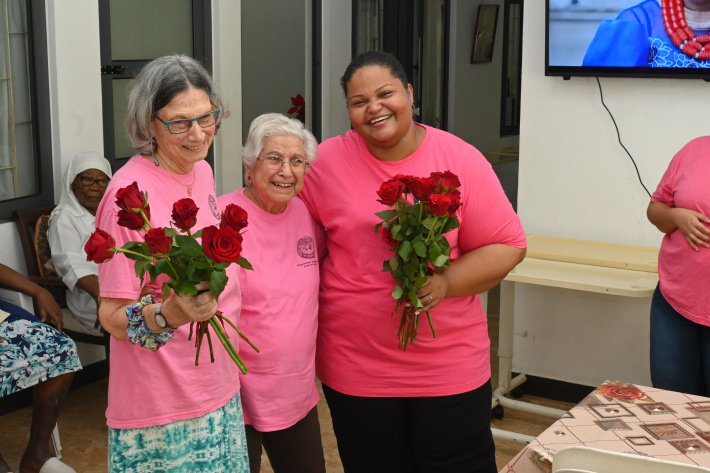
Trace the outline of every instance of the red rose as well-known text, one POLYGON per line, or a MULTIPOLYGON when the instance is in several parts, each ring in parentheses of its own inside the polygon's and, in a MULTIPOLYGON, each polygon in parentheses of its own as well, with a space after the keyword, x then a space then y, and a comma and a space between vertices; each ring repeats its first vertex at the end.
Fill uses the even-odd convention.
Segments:
MULTIPOLYGON (((118 224, 122 226, 136 231, 140 230, 144 227, 145 223, 143 216, 139 213, 134 213, 131 211, 122 209, 118 211, 118 224)), ((147 208, 143 209, 145 214, 148 219, 150 218, 150 212, 149 207, 145 207, 147 208)))
POLYGON ((179 200, 173 204, 172 215, 172 219, 176 226, 177 227, 182 230, 187 230, 191 228, 196 224, 197 220, 196 216, 199 209, 191 198, 185 198, 179 200))
POLYGON ((394 239, 392 235, 391 230, 383 226, 382 234, 382 238, 391 248, 395 248, 399 246, 400 242, 394 239))
POLYGON ((237 231, 238 231, 244 228, 248 225, 248 214, 244 209, 237 205, 233 204, 226 205, 226 207, 222 215, 220 226, 222 227, 227 226, 232 228, 237 231))
POLYGON ((459 191, 456 190, 452 193, 447 194, 451 201, 447 212, 448 216, 452 218, 455 217, 456 212, 462 204, 459 191))
POLYGON ((393 179, 402 182, 407 190, 411 192, 412 187, 411 186, 414 182, 418 180, 418 178, 414 176, 410 175, 405 175, 399 174, 393 177, 393 179))
POLYGON ((390 179, 382 184, 377 193, 380 198, 378 201, 385 205, 390 206, 394 205, 400 198, 405 188, 404 183, 397 179, 390 179))
POLYGON ((460 186, 461 184, 457 176, 450 171, 446 171, 442 172, 432 172, 430 177, 439 183, 441 189, 445 189, 452 190, 460 186))
POLYGON ((166 254, 169 250, 171 248, 173 239, 172 236, 168 236, 163 228, 151 228, 146 234, 144 238, 148 245, 152 254, 166 254))
POLYGON ((429 200, 426 205, 429 213, 437 217, 442 217, 447 215, 449 208, 452 204, 452 200, 450 196, 441 194, 433 194, 429 196, 429 200))
POLYGON ((232 228, 227 226, 220 228, 214 226, 210 226, 203 229, 202 236, 202 243, 205 255, 216 263, 225 262, 235 262, 239 260, 242 248, 241 243, 241 234, 232 228))
POLYGON ((114 248, 116 244, 115 240, 109 233, 97 228, 95 232, 91 234, 87 242, 84 247, 88 261, 93 261, 97 263, 102 263, 111 259, 115 254, 108 249, 114 248))
POLYGON ((421 178, 416 180, 411 183, 409 188, 412 194, 416 200, 420 201, 424 201, 428 200, 429 196, 436 190, 437 186, 437 181, 431 178, 421 178))
POLYGON ((122 209, 130 211, 134 209, 142 209, 147 206, 147 201, 144 192, 140 191, 138 188, 137 182, 134 181, 133 183, 126 187, 118 190, 116 194, 116 204, 122 209))

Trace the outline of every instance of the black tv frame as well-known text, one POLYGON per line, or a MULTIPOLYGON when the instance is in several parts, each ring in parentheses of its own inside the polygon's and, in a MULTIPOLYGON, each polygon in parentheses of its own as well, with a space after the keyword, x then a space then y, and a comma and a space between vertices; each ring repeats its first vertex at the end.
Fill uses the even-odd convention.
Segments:
POLYGON ((653 78, 676 79, 699 79, 710 83, 710 68, 665 68, 643 67, 601 67, 579 66, 551 66, 549 63, 549 28, 550 0, 545 0, 545 76, 558 76, 568 80, 573 77, 606 77, 629 78, 653 78))

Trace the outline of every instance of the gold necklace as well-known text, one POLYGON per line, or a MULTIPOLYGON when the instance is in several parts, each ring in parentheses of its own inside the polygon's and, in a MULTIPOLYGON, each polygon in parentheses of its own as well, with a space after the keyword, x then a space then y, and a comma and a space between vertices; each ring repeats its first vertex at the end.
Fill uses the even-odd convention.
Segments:
POLYGON ((192 186, 195 182, 196 178, 196 174, 193 166, 192 174, 193 172, 192 182, 188 183, 187 184, 179 180, 165 163, 154 155, 154 156, 165 170, 167 170, 170 175, 175 181, 184 186, 187 187, 188 196, 192 197, 192 186))

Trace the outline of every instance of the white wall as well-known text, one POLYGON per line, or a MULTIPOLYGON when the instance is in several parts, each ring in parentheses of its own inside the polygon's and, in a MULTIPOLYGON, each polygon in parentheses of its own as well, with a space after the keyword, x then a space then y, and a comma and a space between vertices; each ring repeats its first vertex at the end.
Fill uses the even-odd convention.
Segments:
MULTIPOLYGON (((649 197, 638 182, 632 163, 618 143, 613 123, 600 102, 598 87, 595 78, 574 78, 565 82, 561 77, 544 77, 544 8, 540 0, 526 4, 524 15, 522 103, 518 211, 527 233, 659 247, 662 235, 645 218, 649 197)), ((593 386, 608 378, 649 385, 648 348, 650 299, 636 300, 519 284, 516 293, 516 328, 514 368, 530 374, 593 386)), ((700 81, 656 79, 621 79, 601 78, 605 101, 612 112, 620 129, 623 142, 635 159, 645 184, 652 193, 673 155, 690 139, 709 133, 704 118, 710 93, 710 84, 700 81)))

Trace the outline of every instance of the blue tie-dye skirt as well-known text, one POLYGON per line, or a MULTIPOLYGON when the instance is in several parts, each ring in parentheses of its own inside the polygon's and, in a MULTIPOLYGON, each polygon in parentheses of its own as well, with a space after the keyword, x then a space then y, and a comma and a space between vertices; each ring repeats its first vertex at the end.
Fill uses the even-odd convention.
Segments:
POLYGON ((200 417, 159 426, 131 429, 117 429, 109 428, 109 472, 118 473, 249 473, 249 466, 241 400, 239 392, 224 407, 200 417))
POLYGON ((66 373, 78 371, 82 368, 78 357, 76 345, 69 337, 44 323, 25 310, 11 303, 0 300, 0 309, 11 314, 6 320, 0 323, 0 398, 33 386, 39 383, 66 373))

